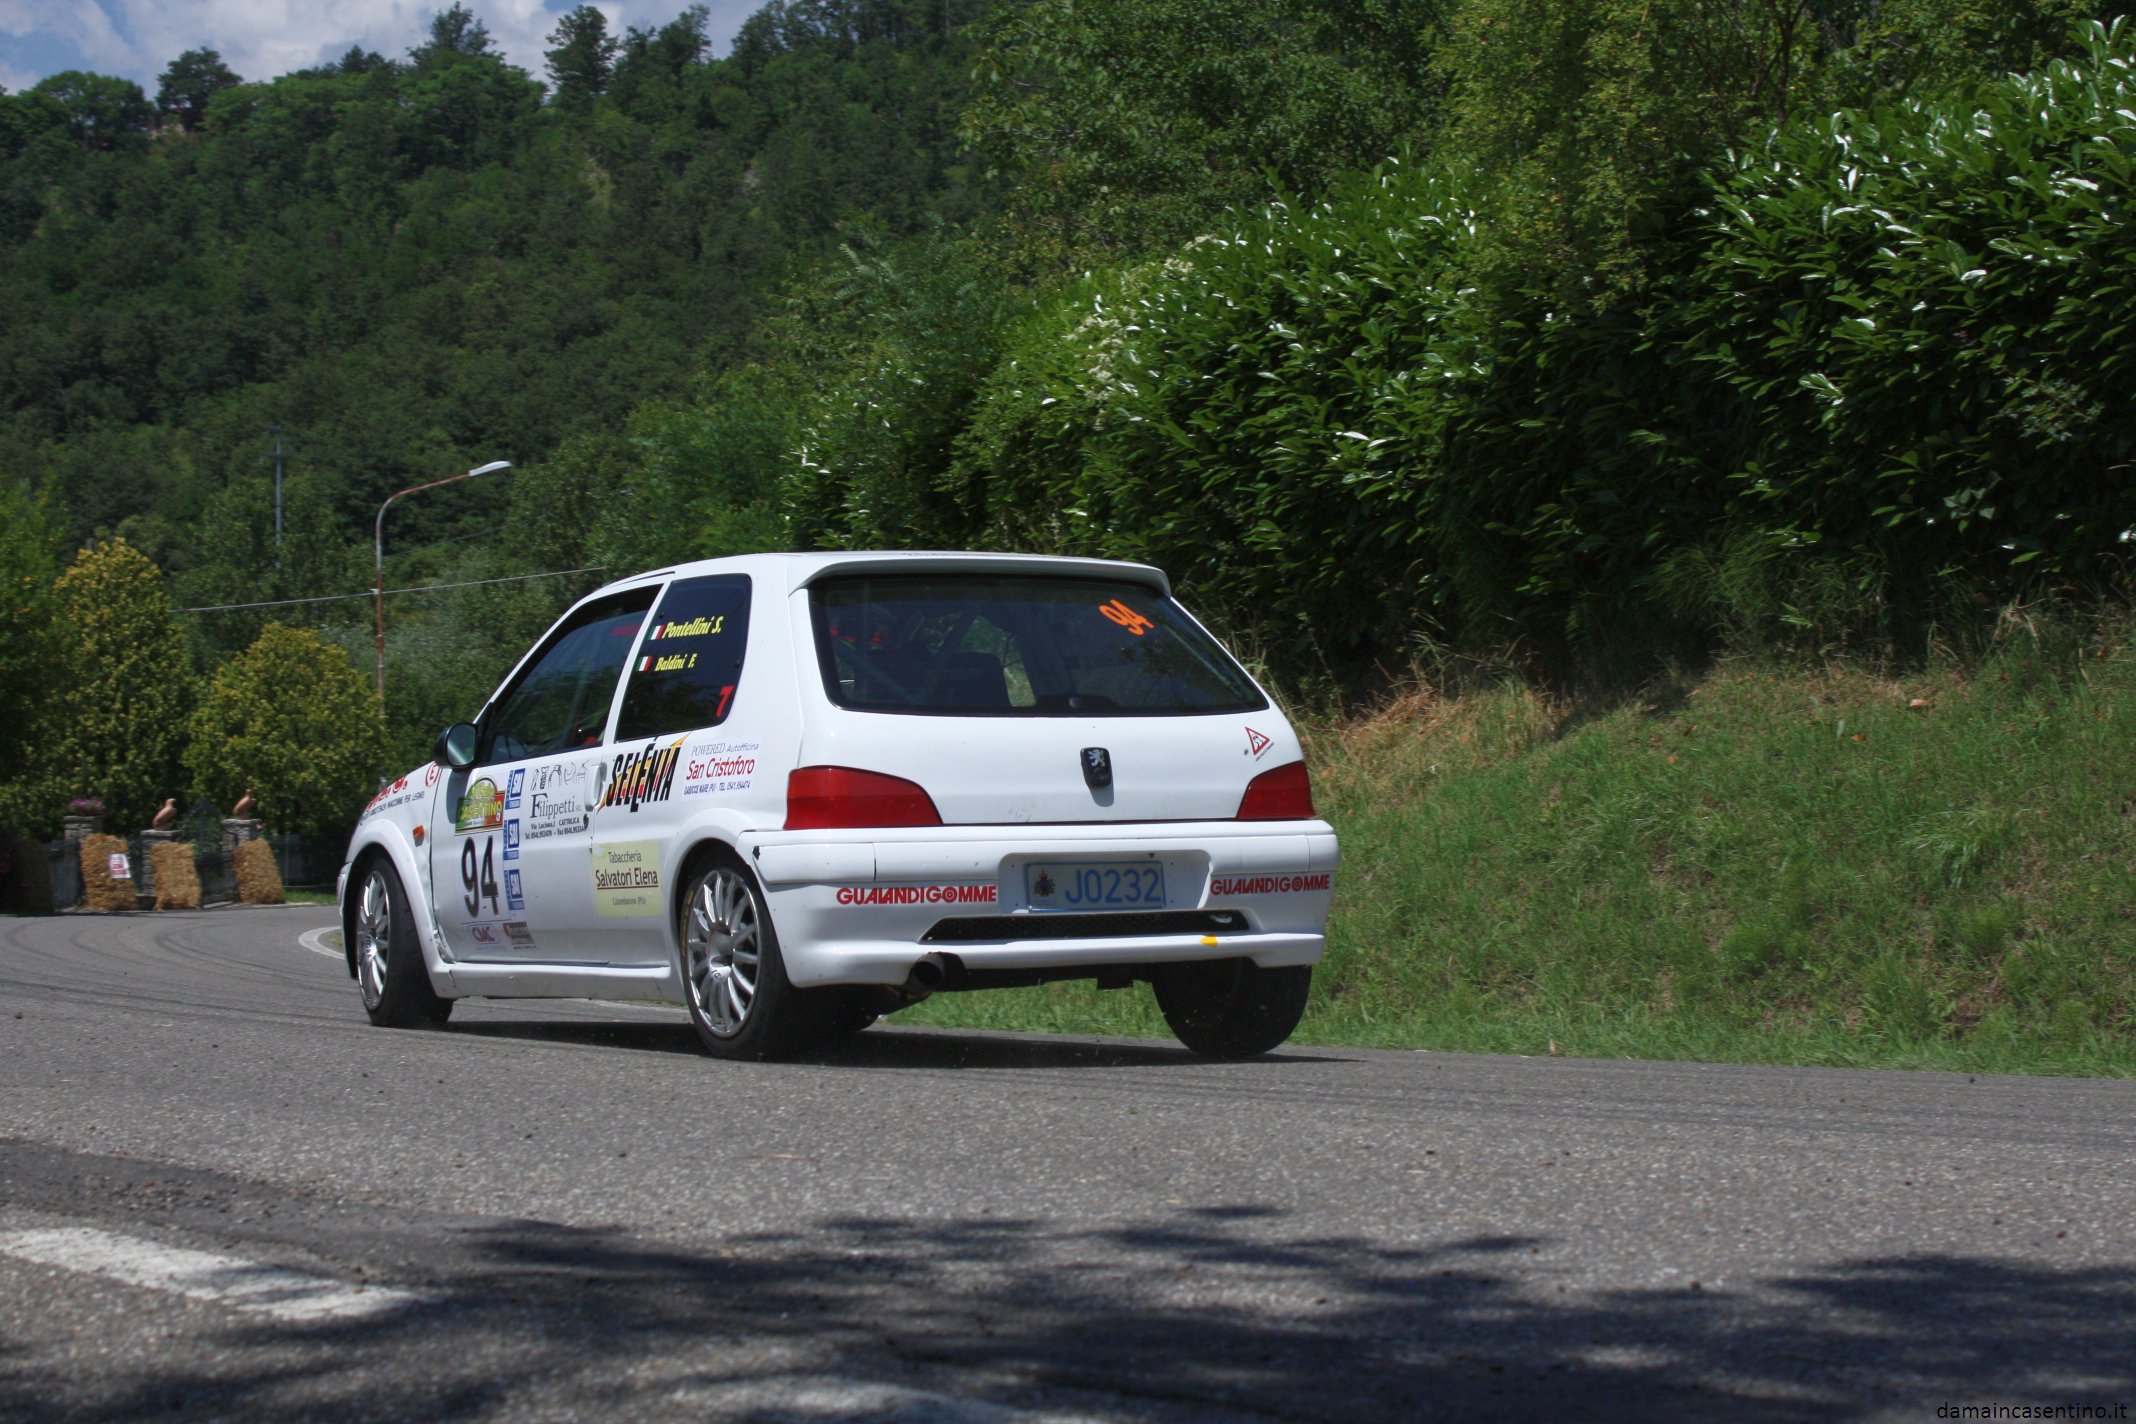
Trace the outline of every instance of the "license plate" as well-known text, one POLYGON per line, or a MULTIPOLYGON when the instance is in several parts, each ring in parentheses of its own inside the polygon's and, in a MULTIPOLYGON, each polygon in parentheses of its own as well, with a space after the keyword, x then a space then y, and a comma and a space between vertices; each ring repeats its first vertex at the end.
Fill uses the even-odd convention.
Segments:
POLYGON ((1164 868, 1161 863, 1150 861, 1111 863, 1036 864, 1027 867, 1026 882, 1029 903, 1034 909, 1071 911, 1113 909, 1162 909, 1165 904, 1164 868))

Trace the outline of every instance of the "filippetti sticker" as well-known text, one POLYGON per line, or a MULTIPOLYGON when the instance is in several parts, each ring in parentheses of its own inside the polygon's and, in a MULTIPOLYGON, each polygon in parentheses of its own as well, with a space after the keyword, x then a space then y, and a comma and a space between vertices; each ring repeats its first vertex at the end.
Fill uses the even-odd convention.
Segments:
POLYGON ((593 865, 596 911, 601 918, 623 918, 657 916, 662 910, 659 864, 660 841, 598 842, 593 848, 593 865))

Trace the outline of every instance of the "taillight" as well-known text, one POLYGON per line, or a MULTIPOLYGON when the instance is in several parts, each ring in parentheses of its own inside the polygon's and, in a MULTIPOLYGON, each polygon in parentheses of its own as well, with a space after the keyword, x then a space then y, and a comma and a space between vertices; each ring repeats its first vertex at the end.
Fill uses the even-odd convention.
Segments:
POLYGON ((878 773, 835 766, 814 766, 792 770, 788 781, 786 830, 801 830, 927 825, 941 825, 939 814, 926 790, 912 781, 878 773))
POLYGON ((1298 761, 1273 768, 1255 777, 1248 785, 1235 818, 1241 820, 1287 820, 1310 819, 1316 816, 1306 763, 1298 761))

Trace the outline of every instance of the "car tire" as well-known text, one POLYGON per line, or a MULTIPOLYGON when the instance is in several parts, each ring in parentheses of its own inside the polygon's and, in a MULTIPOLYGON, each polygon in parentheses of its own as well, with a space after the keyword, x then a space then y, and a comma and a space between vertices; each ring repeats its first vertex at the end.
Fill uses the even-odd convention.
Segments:
POLYGON ((813 1006, 787 981, 775 929, 759 883, 738 857, 723 847, 702 853, 687 870, 676 909, 684 1001, 702 1049, 714 1057, 739 1060, 760 1060, 793 1050, 809 1040, 813 1006))
POLYGON ((366 863, 343 928, 366 1013, 374 1026, 405 1028, 435 1028, 443 1025, 452 1013, 453 1001, 438 994, 432 985, 416 933, 413 914, 399 876, 387 856, 375 855, 366 863))
POLYGON ((1152 981, 1159 1008, 1176 1037, 1193 1053, 1211 1059, 1236 1060, 1260 1056, 1285 1042, 1300 1021, 1309 996, 1312 966, 1260 967, 1240 958, 1167 965, 1157 971, 1152 981))

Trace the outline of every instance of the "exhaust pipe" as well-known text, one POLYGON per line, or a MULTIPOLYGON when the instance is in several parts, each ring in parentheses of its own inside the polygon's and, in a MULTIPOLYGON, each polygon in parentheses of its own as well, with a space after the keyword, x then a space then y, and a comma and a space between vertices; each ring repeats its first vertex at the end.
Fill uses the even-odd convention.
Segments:
POLYGON ((944 958, 938 954, 929 954, 916 961, 900 991, 909 1003, 916 1003, 930 996, 946 982, 948 971, 944 958))

